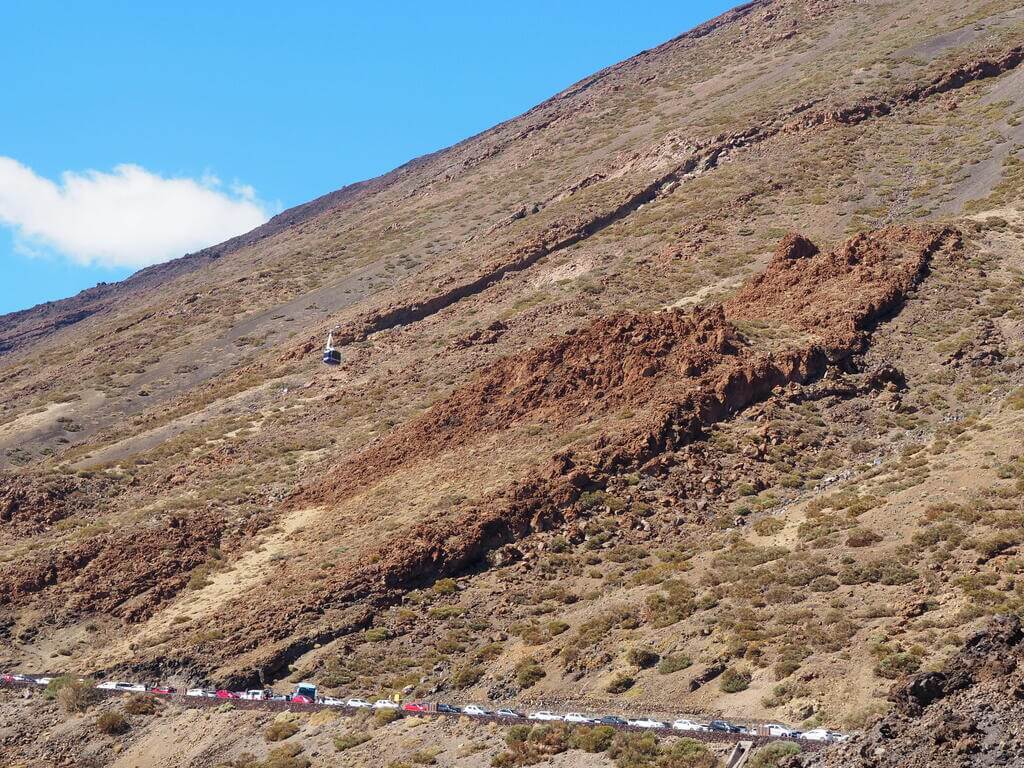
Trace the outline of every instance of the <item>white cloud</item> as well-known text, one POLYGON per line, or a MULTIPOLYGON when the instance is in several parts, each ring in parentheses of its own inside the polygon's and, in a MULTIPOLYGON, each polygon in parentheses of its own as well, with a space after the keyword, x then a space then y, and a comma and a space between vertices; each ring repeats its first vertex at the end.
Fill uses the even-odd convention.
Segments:
POLYGON ((0 156, 0 222, 14 229, 18 246, 26 253, 42 248, 53 249, 79 264, 137 268, 154 264, 212 245, 248 231, 266 221, 269 214, 251 186, 235 183, 226 191, 217 177, 207 173, 199 180, 187 178, 165 178, 136 165, 117 165, 110 174, 97 171, 63 173, 59 184, 36 174, 33 170, 8 157, 0 156))

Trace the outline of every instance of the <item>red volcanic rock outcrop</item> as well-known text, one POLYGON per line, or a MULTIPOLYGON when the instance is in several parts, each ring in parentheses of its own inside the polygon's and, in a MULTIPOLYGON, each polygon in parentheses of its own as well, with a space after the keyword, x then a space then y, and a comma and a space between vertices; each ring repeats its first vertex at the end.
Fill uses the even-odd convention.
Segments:
POLYGON ((440 522, 424 522, 381 544, 374 556, 349 569, 334 572, 311 589, 300 573, 282 577, 281 592, 289 594, 288 606, 245 608, 223 619, 225 640, 216 651, 235 662, 217 674, 240 683, 256 669, 277 670, 315 642, 332 635, 331 622, 315 624, 327 608, 339 612, 350 627, 351 611, 385 603, 426 580, 457 573, 489 552, 536 530, 549 528, 573 517, 576 501, 584 490, 604 487, 611 473, 636 469, 664 451, 692 440, 708 426, 769 395, 775 386, 807 382, 822 374, 829 364, 862 350, 872 323, 896 309, 924 272, 928 257, 937 249, 956 244, 955 232, 894 228, 856 237, 830 253, 819 253, 808 243, 791 238, 764 272, 725 304, 686 312, 673 310, 649 314, 621 314, 603 318, 578 332, 555 338, 537 349, 505 359, 418 418, 342 464, 291 500, 293 504, 328 504, 346 494, 369 487, 404 464, 447 450, 540 415, 568 426, 581 418, 593 418, 626 404, 637 411, 626 434, 600 436, 587 448, 556 455, 521 481, 440 522), (793 338, 766 344, 739 335, 733 323, 767 318, 790 325, 793 338))

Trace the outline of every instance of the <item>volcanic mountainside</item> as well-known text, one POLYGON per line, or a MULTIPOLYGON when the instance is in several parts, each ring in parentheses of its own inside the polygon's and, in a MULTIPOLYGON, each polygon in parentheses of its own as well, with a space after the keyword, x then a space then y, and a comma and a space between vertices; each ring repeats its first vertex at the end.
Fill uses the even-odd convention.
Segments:
MULTIPOLYGON (((192 684, 269 685, 281 690, 305 678, 334 694, 473 700, 506 706, 773 721, 865 731, 863 736, 806 764, 965 764, 1014 753, 1012 708, 986 705, 1018 653, 1012 621, 955 651, 994 617, 1024 611, 1024 450, 1024 218, 1020 210, 1024 177, 1024 9, 1018 1, 758 0, 582 81, 518 117, 452 147, 286 212, 245 236, 68 299, 0 317, 0 667, 192 684), (329 329, 341 343, 342 364, 322 366, 319 351, 329 329), (943 736, 919 737, 941 719, 943 736)), ((90 732, 88 715, 25 721, 15 700, 0 700, 0 740, 18 760, 63 759, 118 764, 113 743, 90 732)), ((139 719, 119 744, 126 756, 160 753, 168 764, 204 766, 265 749, 258 715, 232 728, 225 714, 217 746, 186 743, 139 719)), ((355 764, 397 760, 409 734, 385 729, 347 754, 355 764)), ((465 756, 453 741, 437 763, 469 766, 498 754, 500 738, 465 756)), ((163 725, 193 728, 179 712, 163 725)))

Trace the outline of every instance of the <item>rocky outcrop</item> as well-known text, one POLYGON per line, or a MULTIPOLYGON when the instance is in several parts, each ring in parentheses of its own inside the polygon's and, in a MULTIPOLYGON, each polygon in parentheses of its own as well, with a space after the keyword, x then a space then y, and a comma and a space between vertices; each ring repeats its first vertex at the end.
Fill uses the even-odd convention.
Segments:
POLYGON ((1024 764, 1024 634, 1019 617, 1008 615, 992 619, 988 626, 968 639, 960 652, 947 662, 941 671, 919 673, 896 685, 891 691, 892 711, 877 722, 863 735, 852 741, 794 761, 793 765, 811 768, 958 768, 964 766, 1015 766, 1024 764))
POLYGON ((328 505, 373 485, 399 468, 533 418, 567 426, 626 405, 637 412, 625 434, 602 434, 587 447, 557 454, 518 483, 489 496, 438 522, 422 523, 385 542, 365 562, 333 573, 312 592, 297 573, 278 585, 289 603, 268 611, 265 604, 222 617, 224 640, 215 653, 230 663, 214 673, 218 678, 245 683, 259 670, 272 672, 318 638, 331 637, 331 613, 344 617, 338 627, 351 625, 351 611, 389 603, 407 590, 439 577, 457 574, 528 534, 574 521, 579 497, 588 490, 601 489, 618 473, 634 470, 702 435, 709 426, 768 396, 776 387, 809 382, 864 347, 875 323, 899 306, 924 273, 929 258, 937 249, 957 246, 957 233, 947 230, 892 228, 853 238, 836 250, 824 253, 798 238, 787 238, 766 270, 724 305, 647 314, 623 313, 600 319, 588 327, 502 361, 420 417, 338 466, 290 501, 295 506, 328 505), (793 338, 768 344, 742 335, 736 326, 766 319, 789 324, 793 338))

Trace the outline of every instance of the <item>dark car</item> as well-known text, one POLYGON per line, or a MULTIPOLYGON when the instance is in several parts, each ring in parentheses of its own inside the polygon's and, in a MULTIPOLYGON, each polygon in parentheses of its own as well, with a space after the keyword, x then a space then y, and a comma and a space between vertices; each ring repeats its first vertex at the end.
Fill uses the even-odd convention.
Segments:
POLYGON ((597 720, 598 724, 614 726, 623 726, 628 725, 627 720, 618 716, 612 715, 605 715, 597 720))
POLYGON ((739 726, 723 720, 713 720, 708 724, 708 728, 712 731, 728 733, 742 733, 743 729, 739 726))
POLYGON ((460 714, 461 710, 459 707, 442 703, 438 703, 435 710, 439 713, 454 714, 460 714))

